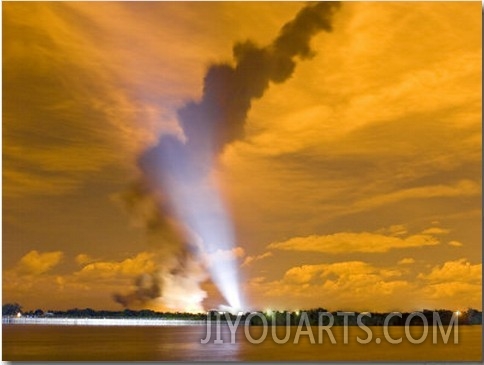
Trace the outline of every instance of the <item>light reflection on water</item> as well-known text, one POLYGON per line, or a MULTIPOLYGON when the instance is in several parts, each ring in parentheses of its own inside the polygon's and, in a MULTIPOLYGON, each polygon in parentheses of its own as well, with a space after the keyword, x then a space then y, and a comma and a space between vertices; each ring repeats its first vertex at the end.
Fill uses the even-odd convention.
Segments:
MULTIPOLYGON (((228 327, 222 327, 220 339, 224 341, 223 345, 214 343, 216 333, 213 327, 211 341, 205 345, 200 342, 206 337, 206 326, 154 327, 114 327, 23 325, 3 325, 3 360, 18 361, 38 360, 119 361, 199 360, 210 361, 261 361, 306 360, 316 361, 331 360, 335 361, 342 360, 380 361, 384 360, 423 361, 479 361, 482 356, 480 326, 459 326, 459 344, 454 344, 452 338, 447 344, 443 344, 441 338, 438 344, 432 344, 431 328, 426 341, 420 345, 405 341, 404 327, 391 327, 391 333, 393 338, 404 337, 400 345, 393 345, 383 340, 379 345, 374 341, 365 345, 358 343, 355 337, 366 338, 366 333, 355 327, 349 327, 349 344, 343 344, 343 327, 333 327, 332 331, 337 343, 332 345, 328 337, 323 337, 323 343, 318 345, 317 328, 313 328, 316 344, 311 344, 307 336, 301 336, 299 344, 293 344, 296 327, 291 327, 290 341, 284 345, 273 342, 270 327, 266 340, 260 344, 252 344, 246 340, 243 326, 239 327, 234 345, 230 343, 230 332, 228 327)), ((384 339, 382 327, 370 327, 374 338, 384 339)), ((260 338, 261 327, 251 327, 250 331, 254 338, 260 338)), ((285 327, 277 327, 278 338, 284 338, 285 327)), ((423 331, 417 327, 412 329, 417 339, 423 331)))

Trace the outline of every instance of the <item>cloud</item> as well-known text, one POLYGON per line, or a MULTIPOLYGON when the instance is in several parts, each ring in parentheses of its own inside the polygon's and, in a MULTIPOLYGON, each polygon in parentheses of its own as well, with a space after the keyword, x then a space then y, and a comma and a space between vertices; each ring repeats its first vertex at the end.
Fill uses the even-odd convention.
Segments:
MULTIPOLYGON (((481 308, 482 279, 481 274, 482 264, 472 264, 464 258, 434 266, 428 272, 418 273, 409 268, 404 270, 373 264, 363 261, 345 261, 323 264, 293 266, 286 270, 281 278, 274 280, 261 276, 251 279, 245 287, 255 303, 278 303, 277 307, 290 309, 323 307, 332 310, 366 310, 375 311, 438 309, 464 309, 468 307, 481 308)), ((408 265, 414 259, 406 258, 405 260, 408 265)))
POLYGON ((245 255, 245 251, 242 247, 238 246, 231 249, 224 250, 222 249, 218 249, 211 253, 205 255, 205 259, 209 265, 216 265, 217 262, 222 261, 230 261, 243 258, 245 255))
MULTIPOLYGON (((166 267, 166 270, 160 270, 155 261, 157 255, 152 252, 140 252, 135 255, 119 260, 98 260, 92 263, 92 258, 85 254, 79 254, 74 259, 77 265, 75 270, 55 274, 52 270, 60 261, 63 256, 61 252, 53 252, 39 253, 35 251, 31 251, 21 259, 17 265, 12 269, 4 271, 4 296, 10 300, 18 301, 28 306, 38 305, 46 309, 81 307, 83 306, 100 309, 112 308, 114 303, 112 297, 113 293, 127 293, 125 300, 131 304, 133 308, 153 308, 164 310, 168 308, 164 303, 153 300, 158 297, 164 283, 162 276, 175 268, 174 266, 166 267)), ((185 290, 180 282, 176 289, 180 293, 185 290)))
POLYGON ((354 206, 356 210, 369 210, 384 205, 397 203, 397 202, 410 199, 428 199, 432 198, 476 196, 480 195, 481 191, 481 184, 476 181, 465 179, 467 180, 461 180, 456 183, 447 185, 442 184, 403 189, 386 194, 376 195, 370 198, 362 199, 356 202, 354 206))
POLYGON ((207 294, 199 288, 200 282, 207 279, 207 274, 199 263, 188 257, 170 257, 163 266, 158 265, 156 252, 140 252, 133 256, 118 260, 98 260, 94 262, 87 254, 78 254, 74 260, 79 266, 76 270, 59 274, 51 270, 60 260, 62 253, 58 252, 39 253, 32 251, 23 257, 13 269, 4 271, 4 297, 21 302, 28 306, 39 303, 50 308, 78 307, 83 306, 100 309, 113 308, 113 304, 117 303, 129 308, 150 308, 163 311, 170 310, 202 310, 203 308, 193 306, 200 303, 207 294), (57 293, 51 301, 52 293, 57 293))
POLYGON ((462 247, 463 245, 464 244, 459 241, 453 240, 451 241, 449 241, 448 244, 449 245, 453 247, 462 247))
POLYGON ((155 257, 154 253, 142 252, 131 258, 127 258, 121 261, 98 261, 85 264, 80 270, 73 274, 81 280, 101 280, 112 279, 122 277, 126 277, 131 278, 146 273, 152 273, 156 270, 157 266, 154 259, 155 257))
POLYGON ((98 172, 111 163, 118 161, 124 149, 115 152, 113 140, 120 140, 121 132, 109 124, 107 115, 97 106, 104 101, 121 106, 110 97, 115 93, 110 73, 99 59, 99 55, 92 46, 75 22, 70 23, 64 6, 35 4, 27 9, 21 4, 5 6, 5 57, 3 66, 8 75, 4 80, 6 90, 4 102, 4 153, 6 174, 5 185, 6 197, 45 194, 54 195, 74 190, 80 186, 86 177, 98 172))
POLYGON ((241 266, 243 267, 248 266, 252 264, 257 261, 273 256, 273 253, 269 251, 262 254, 253 256, 247 256, 243 262, 241 266))
POLYGON ((391 236, 386 236, 381 234, 364 232, 360 233, 349 233, 343 232, 330 235, 313 235, 305 237, 296 237, 285 241, 272 243, 268 245, 268 249, 275 249, 291 251, 307 251, 327 253, 344 253, 357 252, 380 253, 395 249, 411 248, 438 245, 439 241, 433 236, 421 234, 414 235, 402 238, 391 236))
POLYGON ((63 257, 63 252, 59 251, 48 252, 40 253, 36 250, 32 250, 22 257, 16 267, 20 275, 38 275, 46 273, 51 270, 60 263, 63 257))
POLYGON ((437 284, 431 284, 421 290, 420 298, 425 298, 428 307, 439 308, 447 308, 457 310, 464 310, 471 308, 482 309, 482 285, 471 283, 456 281, 452 282, 449 282, 437 284))
POLYGON ((92 258, 92 257, 86 254, 78 254, 75 258, 75 262, 80 265, 83 265, 88 264, 96 260, 92 258))
POLYGON ((397 263, 397 265, 408 265, 413 264, 415 263, 415 259, 411 258, 404 258, 400 260, 397 263))
POLYGON ((260 293, 264 298, 264 302, 280 302, 287 309, 306 309, 320 307, 331 309, 374 310, 379 310, 390 307, 395 308, 402 308, 398 300, 398 294, 411 288, 411 284, 404 280, 394 279, 402 274, 397 270, 374 266, 364 261, 345 261, 329 264, 307 265, 296 266, 288 269, 280 280, 267 281, 263 276, 249 282, 246 288, 252 293, 260 293))
POLYGON ((422 230, 422 234, 437 235, 444 235, 449 233, 450 231, 449 229, 445 229, 437 227, 433 227, 426 229, 423 232, 422 230))
MULTIPOLYGON (((388 228, 388 229, 381 231, 384 233, 386 232, 392 236, 402 236, 406 235, 408 231, 406 226, 404 225, 393 225, 388 228)), ((382 233, 380 232, 379 232, 377 233, 382 233)))
MULTIPOLYGON (((481 61, 480 19, 474 14, 478 7, 446 5, 442 9, 423 2, 409 12, 408 4, 370 3, 345 3, 337 15, 332 36, 320 36, 313 41, 318 53, 313 60, 300 64, 292 79, 276 88, 269 89, 263 99, 253 104, 247 125, 247 140, 231 145, 225 153, 223 161, 228 181, 226 185, 236 211, 236 218, 243 231, 265 238, 266 242, 279 241, 284 237, 304 236, 324 229, 334 231, 373 230, 378 221, 407 222, 416 218, 429 221, 456 212, 478 208, 481 184, 481 61), (472 19, 465 31, 451 15, 458 9, 460 16, 472 19), (423 16, 428 10, 433 14, 432 20, 423 16), (442 34, 447 34, 448 42, 442 43, 442 34), (459 36, 450 30, 459 27, 459 36), (423 54, 418 48, 423 45, 426 50, 423 54), (462 198, 470 203, 463 206, 462 198)), ((477 248, 480 243, 479 233, 473 230, 473 243, 477 248)))
POLYGON ((434 266, 429 274, 419 274, 419 278, 431 283, 436 283, 453 282, 451 281, 474 283, 478 284, 482 282, 482 264, 471 264, 467 259, 463 258, 457 260, 445 262, 442 266, 434 266))
POLYGON ((295 284, 302 284, 309 283, 319 272, 320 276, 322 272, 326 267, 326 265, 301 265, 303 266, 294 267, 288 270, 284 275, 283 281, 288 283, 295 284))
POLYGON ((422 296, 427 298, 437 305, 442 306, 442 303, 448 303, 457 309, 464 309, 468 307, 478 308, 482 308, 482 264, 472 264, 466 259, 462 258, 457 260, 445 262, 443 265, 434 266, 429 273, 420 273, 417 278, 424 282, 424 286, 422 290, 422 296))
MULTIPOLYGON (((137 5, 136 14, 144 14, 139 20, 132 16, 133 8, 128 4, 59 4, 36 3, 30 6, 23 4, 9 4, 4 7, 4 49, 3 68, 6 72, 3 82, 6 93, 3 101, 4 161, 4 193, 6 197, 19 197, 36 195, 58 195, 77 190, 94 175, 109 180, 113 174, 101 174, 106 168, 133 168, 135 155, 155 141, 160 131, 179 133, 176 121, 176 108, 184 98, 195 96, 199 88, 198 81, 208 56, 220 51, 220 36, 208 37, 203 33, 195 35, 183 27, 173 25, 174 20, 183 13, 184 23, 188 17, 194 21, 199 13, 193 9, 160 4, 149 6, 137 5), (194 36, 201 48, 192 49, 194 36)), ((220 13, 205 11, 220 18, 220 13)))

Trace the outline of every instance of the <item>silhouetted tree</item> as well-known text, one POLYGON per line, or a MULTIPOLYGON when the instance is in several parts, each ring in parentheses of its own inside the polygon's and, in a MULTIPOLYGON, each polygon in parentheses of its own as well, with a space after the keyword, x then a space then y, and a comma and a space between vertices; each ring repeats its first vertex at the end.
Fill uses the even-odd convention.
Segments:
POLYGON ((5 316, 14 316, 18 314, 18 313, 22 313, 21 309, 22 307, 17 303, 7 303, 2 306, 2 315, 5 316))
POLYGON ((464 323, 462 324, 477 325, 482 324, 482 312, 479 311, 475 309, 470 308, 463 312, 462 314, 460 322, 464 323))

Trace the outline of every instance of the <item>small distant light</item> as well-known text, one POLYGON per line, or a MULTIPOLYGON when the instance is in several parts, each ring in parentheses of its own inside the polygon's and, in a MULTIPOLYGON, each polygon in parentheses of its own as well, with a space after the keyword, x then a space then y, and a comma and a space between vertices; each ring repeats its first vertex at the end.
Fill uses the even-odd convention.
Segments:
POLYGON ((461 311, 457 311, 454 313, 458 316, 460 316, 461 315, 461 311))
POLYGON ((266 314, 270 316, 271 314, 272 316, 273 311, 271 309, 267 309, 266 312, 266 314))
POLYGON ((16 314, 17 318, 23 317, 22 316, 22 315, 19 311, 19 313, 17 313, 17 316, 16 314))
POLYGON ((299 316, 300 312, 298 309, 297 311, 295 311, 296 316, 299 316))

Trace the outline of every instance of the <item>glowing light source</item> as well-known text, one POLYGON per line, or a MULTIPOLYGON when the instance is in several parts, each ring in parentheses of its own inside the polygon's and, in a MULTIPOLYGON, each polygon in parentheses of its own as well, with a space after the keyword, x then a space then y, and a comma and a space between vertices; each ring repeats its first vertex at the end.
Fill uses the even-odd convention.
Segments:
MULTIPOLYGON (((212 175, 217 158, 227 144, 244 137, 244 125, 253 99, 261 98, 271 82, 280 83, 288 79, 291 75, 295 66, 294 57, 304 58, 310 54, 309 40, 319 31, 331 31, 331 15, 339 5, 332 3, 319 3, 303 8, 290 22, 283 26, 280 33, 269 46, 262 48, 257 47, 250 42, 238 43, 234 49, 235 66, 227 64, 215 64, 210 66, 204 79, 203 94, 199 102, 191 101, 176 111, 183 134, 183 141, 172 135, 163 135, 160 139, 158 145, 148 151, 140 161, 142 167, 150 176, 155 171, 154 185, 163 184, 163 194, 167 193, 177 220, 186 224, 190 243, 198 245, 193 251, 209 256, 219 250, 228 251, 233 250, 235 241, 231 221, 212 175), (260 63, 261 67, 252 67, 260 63)), ((238 285, 238 266, 234 259, 214 263, 209 263, 208 267, 213 281, 232 308, 242 308, 238 285)))
POLYGON ((222 313, 229 313, 235 315, 236 315, 243 312, 244 311, 240 308, 236 308, 224 305, 220 305, 219 308, 219 312, 222 313))
MULTIPOLYGON (((164 172, 159 177, 165 187, 171 195, 171 201, 173 209, 179 221, 184 223, 188 240, 195 244, 200 258, 205 260, 218 252, 230 252, 235 246, 235 238, 231 220, 219 191, 216 179, 210 174, 210 170, 191 168, 196 158, 190 155, 178 154, 178 144, 162 144, 162 149, 159 158, 165 168, 164 172)), ((242 304, 239 294, 239 280, 236 260, 227 260, 208 261, 207 264, 212 280, 231 308, 241 308, 242 304)), ((213 163, 208 158, 205 162, 209 167, 213 163)))

